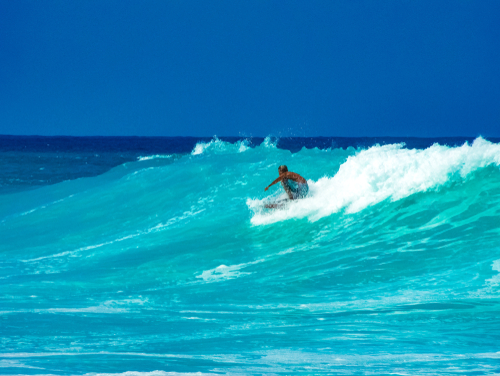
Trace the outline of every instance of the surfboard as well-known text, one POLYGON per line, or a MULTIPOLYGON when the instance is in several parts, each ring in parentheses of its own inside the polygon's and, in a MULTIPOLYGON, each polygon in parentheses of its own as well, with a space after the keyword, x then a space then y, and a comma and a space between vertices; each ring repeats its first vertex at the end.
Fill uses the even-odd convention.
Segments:
POLYGON ((291 202, 291 200, 289 199, 278 199, 280 200, 269 201, 268 203, 264 204, 264 208, 271 209, 279 209, 285 207, 287 203, 291 202))

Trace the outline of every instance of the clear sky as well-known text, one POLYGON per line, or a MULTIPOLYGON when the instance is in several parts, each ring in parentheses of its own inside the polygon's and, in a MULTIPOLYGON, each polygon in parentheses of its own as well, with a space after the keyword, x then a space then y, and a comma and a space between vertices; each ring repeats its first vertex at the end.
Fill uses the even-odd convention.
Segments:
POLYGON ((0 134, 190 136, 475 136, 500 136, 500 1, 476 0, 431 1, 395 0, 389 1, 325 0, 321 1, 265 0, 173 0, 147 1, 109 0, 62 1, 44 0, 0 1, 0 134))

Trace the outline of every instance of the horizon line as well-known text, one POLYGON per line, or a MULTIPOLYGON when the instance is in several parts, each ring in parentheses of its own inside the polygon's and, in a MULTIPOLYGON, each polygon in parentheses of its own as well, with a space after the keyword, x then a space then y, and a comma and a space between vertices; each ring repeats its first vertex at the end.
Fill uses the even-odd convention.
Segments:
POLYGON ((201 135, 193 136, 167 136, 135 135, 64 135, 60 134, 58 135, 22 134, 18 135, 14 134, 0 134, 0 137, 50 137, 57 138, 55 137, 64 138, 212 138, 210 139, 219 138, 237 138, 241 139, 252 138, 267 138, 267 137, 280 139, 281 138, 403 138, 426 139, 451 138, 493 138, 495 139, 500 138, 500 135, 496 136, 475 135, 463 136, 405 136, 391 136, 387 135, 373 136, 279 136, 271 135, 263 136, 245 135, 247 136, 240 135, 236 136, 220 135, 205 136, 201 135))

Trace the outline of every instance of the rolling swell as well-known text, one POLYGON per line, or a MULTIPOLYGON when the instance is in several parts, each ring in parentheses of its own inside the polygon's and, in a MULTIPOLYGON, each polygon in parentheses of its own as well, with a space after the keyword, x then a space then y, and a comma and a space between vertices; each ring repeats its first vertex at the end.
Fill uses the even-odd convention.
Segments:
POLYGON ((454 374, 468 372, 484 375, 498 369, 499 283, 500 145, 479 138, 470 145, 451 147, 436 144, 424 149, 408 149, 398 144, 356 148, 303 149, 295 153, 278 148, 269 138, 255 148, 244 141, 233 143, 216 140, 197 144, 190 154, 144 156, 99 175, 0 197, 1 273, 2 348, 0 363, 9 373, 54 374, 104 372, 148 371, 223 373, 364 373, 368 366, 375 375, 389 372, 454 374), (311 196, 275 212, 261 209, 268 193, 277 199, 281 195, 279 187, 262 191, 276 176, 276 167, 283 163, 308 178, 311 196))

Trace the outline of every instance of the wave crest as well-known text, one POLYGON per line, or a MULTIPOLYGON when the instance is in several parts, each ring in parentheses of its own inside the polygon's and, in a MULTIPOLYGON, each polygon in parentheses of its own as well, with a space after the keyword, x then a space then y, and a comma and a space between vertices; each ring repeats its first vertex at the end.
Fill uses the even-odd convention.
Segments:
POLYGON ((233 144, 232 143, 223 141, 214 136, 214 138, 209 143, 203 142, 198 142, 191 153, 191 155, 198 155, 206 153, 211 153, 218 154, 244 152, 250 148, 248 140, 240 140, 233 144))
POLYGON ((309 180, 310 190, 309 197, 292 203, 282 210, 266 211, 262 209, 263 200, 249 200, 247 204, 254 214, 251 220, 253 225, 267 224, 293 218, 307 218, 313 222, 337 212, 355 213, 388 199, 396 201, 414 194, 437 189, 448 183, 457 179, 463 180, 472 172, 491 165, 500 165, 500 146, 478 137, 471 146, 467 143, 459 147, 449 147, 435 144, 425 150, 405 149, 403 144, 395 144, 371 147, 347 158, 333 177, 324 177, 315 182, 309 180))

